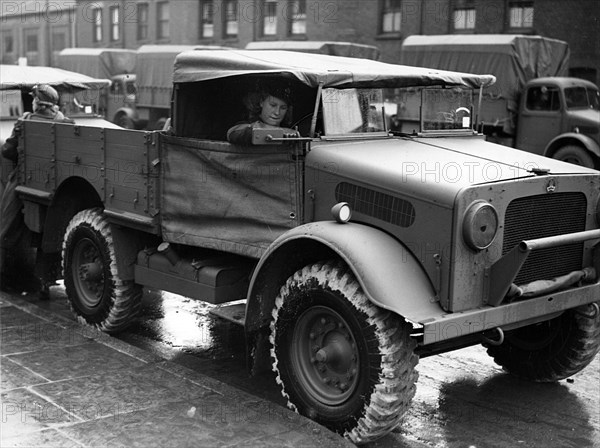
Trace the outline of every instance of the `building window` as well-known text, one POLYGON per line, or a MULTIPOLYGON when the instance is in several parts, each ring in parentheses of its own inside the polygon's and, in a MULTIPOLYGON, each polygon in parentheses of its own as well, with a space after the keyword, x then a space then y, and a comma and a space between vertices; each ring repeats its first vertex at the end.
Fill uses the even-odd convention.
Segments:
POLYGON ((120 40, 119 12, 119 6, 112 6, 109 8, 110 24, 110 40, 114 42, 120 40))
POLYGON ((52 50, 56 52, 62 50, 67 47, 67 36, 65 32, 53 32, 52 35, 52 50))
POLYGON ((147 3, 142 3, 137 5, 137 40, 144 40, 148 39, 148 29, 149 11, 149 7, 147 3))
POLYGON ((384 0, 382 4, 381 17, 381 23, 380 27, 382 33, 397 33, 401 31, 401 0, 384 0))
POLYGON ((475 30, 476 12, 475 8, 458 8, 454 10, 454 23, 453 21, 454 30, 459 31, 475 30))
POLYGON ((214 37, 214 6, 212 1, 201 1, 200 12, 201 16, 200 21, 200 38, 210 38, 214 37))
POLYGON ((12 53, 13 53, 14 49, 14 40, 13 38, 12 31, 7 31, 9 32, 3 32, 2 35, 2 39, 3 45, 2 43, 3 54, 12 53))
POLYGON ((31 33, 27 33, 25 41, 25 48, 27 53, 34 53, 38 52, 38 37, 36 33, 30 32, 31 33))
POLYGON ((224 37, 227 38, 237 37, 238 33, 238 8, 237 1, 230 1, 224 1, 223 29, 224 37))
POLYGON ((2 32, 1 37, 2 47, 1 45, 2 51, 0 52, 1 56, 0 62, 4 64, 14 63, 14 38, 11 30, 7 30, 2 32))
POLYGON ((169 4, 166 2, 158 2, 157 5, 157 39, 164 39, 169 38, 170 34, 170 27, 169 4))
POLYGON ((307 18, 306 5, 306 0, 294 0, 289 3, 288 13, 290 26, 290 35, 305 35, 306 33, 307 18))
POLYGON ((92 12, 93 22, 93 42, 101 42, 103 39, 103 34, 102 30, 103 26, 103 13, 101 8, 94 8, 92 12))
POLYGON ((262 36, 275 36, 277 33, 277 0, 265 0, 263 3, 263 21, 262 36))
POLYGON ((517 28, 521 29, 526 28, 533 28, 533 16, 534 12, 533 3, 514 3, 509 5, 509 28, 517 28))

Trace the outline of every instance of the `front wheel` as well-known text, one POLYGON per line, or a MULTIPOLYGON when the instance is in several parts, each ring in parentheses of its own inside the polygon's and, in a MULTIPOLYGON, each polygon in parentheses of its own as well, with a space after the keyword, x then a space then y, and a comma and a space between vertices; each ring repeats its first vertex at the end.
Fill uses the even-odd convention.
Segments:
POLYGON ((109 224, 102 213, 101 209, 89 209, 76 214, 70 222, 66 230, 63 243, 63 266, 65 287, 70 306, 80 322, 91 325, 107 333, 115 333, 122 330, 132 323, 140 308, 142 291, 140 286, 131 281, 125 281, 120 278, 109 224))
POLYGON ((582 166, 594 169, 595 165, 593 157, 583 148, 579 146, 573 145, 566 145, 557 151, 554 156, 555 159, 582 166))
POLYGON ((348 268, 332 262, 307 265, 289 278, 276 299, 271 326, 271 354, 274 360, 273 369, 290 408, 343 435, 354 443, 364 443, 381 437, 397 426, 415 394, 417 374, 415 369, 418 359, 414 352, 415 343, 410 336, 410 325, 401 318, 372 304, 366 297, 354 276, 348 268))
POLYGON ((581 370, 591 362, 600 350, 600 313, 599 302, 566 311, 554 319, 520 328, 506 333, 504 343, 498 346, 488 346, 487 351, 504 370, 514 375, 530 381, 543 382, 555 382, 573 375, 581 370))

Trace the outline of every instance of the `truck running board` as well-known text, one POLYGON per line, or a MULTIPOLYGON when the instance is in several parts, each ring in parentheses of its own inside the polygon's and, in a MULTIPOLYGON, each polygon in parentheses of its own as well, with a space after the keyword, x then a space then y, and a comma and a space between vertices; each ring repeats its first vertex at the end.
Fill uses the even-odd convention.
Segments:
POLYGON ((210 303, 217 304, 245 299, 249 284, 249 280, 254 264, 247 259, 233 255, 218 255, 205 259, 190 259, 169 257, 168 254, 154 250, 143 250, 138 253, 137 260, 134 271, 135 275, 135 282, 153 288, 171 292, 210 303))
POLYGON ((245 313, 246 303, 238 303, 240 304, 227 305, 213 308, 208 312, 211 314, 236 324, 244 326, 245 324, 245 313))

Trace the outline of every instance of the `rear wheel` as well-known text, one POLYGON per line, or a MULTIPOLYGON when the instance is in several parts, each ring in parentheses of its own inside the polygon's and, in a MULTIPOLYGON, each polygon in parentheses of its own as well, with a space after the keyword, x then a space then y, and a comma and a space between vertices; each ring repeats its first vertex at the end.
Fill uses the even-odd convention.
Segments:
POLYGON ((559 160, 593 169, 595 168, 594 158, 583 148, 579 146, 573 145, 566 145, 558 150, 555 154, 554 158, 559 160))
POLYGON ((592 361, 600 349, 600 309, 597 303, 569 310, 557 317, 548 321, 520 328, 506 333, 504 343, 498 346, 488 346, 487 351, 504 370, 516 376, 529 380, 539 382, 554 382, 568 377, 580 371, 592 361))
POLYGON ((82 323, 88 324, 108 333, 115 333, 122 330, 132 323, 139 310, 142 292, 141 287, 132 281, 121 280, 118 270, 113 242, 109 224, 103 215, 101 209, 88 209, 75 215, 66 229, 63 244, 63 266, 65 286, 71 309, 82 323))
POLYGON ((276 300, 271 327, 271 353, 274 360, 273 369, 290 408, 317 421, 356 443, 364 443, 381 437, 397 426, 415 394, 417 374, 415 367, 419 359, 414 353, 415 342, 410 338, 410 325, 401 318, 372 304, 366 297, 352 273, 344 266, 332 263, 316 263, 299 270, 287 280, 276 300))

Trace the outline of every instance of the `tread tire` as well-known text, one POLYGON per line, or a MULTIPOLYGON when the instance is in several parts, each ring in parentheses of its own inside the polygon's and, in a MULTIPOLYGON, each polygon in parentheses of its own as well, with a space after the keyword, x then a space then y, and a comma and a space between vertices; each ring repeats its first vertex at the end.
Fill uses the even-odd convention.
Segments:
MULTIPOLYGON (((368 300, 353 274, 344 264, 333 262, 321 262, 306 266, 292 275, 281 289, 273 309, 270 338, 274 372, 278 383, 290 409, 307 416, 341 434, 354 443, 361 444, 380 438, 395 428, 409 407, 416 390, 418 356, 414 352, 416 344, 410 336, 411 326, 399 316, 376 306, 368 300), (294 335, 300 333, 307 342, 313 336, 302 332, 302 323, 313 310, 322 310, 326 316, 330 311, 342 317, 346 326, 329 327, 348 329, 358 348, 358 380, 348 390, 351 395, 345 397, 343 402, 331 404, 314 397, 310 391, 312 384, 306 387, 306 369, 311 370, 314 379, 318 368, 304 364, 302 369, 297 368, 296 356, 306 356, 299 347, 304 345, 294 335)), ((325 387, 317 383, 316 388, 325 387)))
POLYGON ((589 364, 600 350, 600 302, 590 304, 566 311, 559 316, 548 321, 514 330, 506 333, 505 342, 498 346, 486 346, 488 354, 507 372, 526 380, 537 382, 555 382, 569 377, 580 371, 589 364))
POLYGON ((561 148, 554 154, 553 158, 570 163, 593 169, 595 169, 595 165, 594 158, 590 155, 588 151, 580 146, 574 145, 566 145, 561 148))
POLYGON ((142 288, 132 281, 125 281, 120 278, 116 261, 114 245, 109 223, 105 218, 100 208, 95 208, 82 211, 74 216, 67 227, 64 237, 62 254, 64 279, 68 301, 71 309, 81 323, 93 326, 104 332, 113 334, 123 330, 131 324, 137 315, 141 306, 142 288), (99 289, 95 300, 91 294, 87 283, 77 275, 81 268, 73 265, 79 263, 83 248, 95 255, 102 278, 92 286, 99 289))

